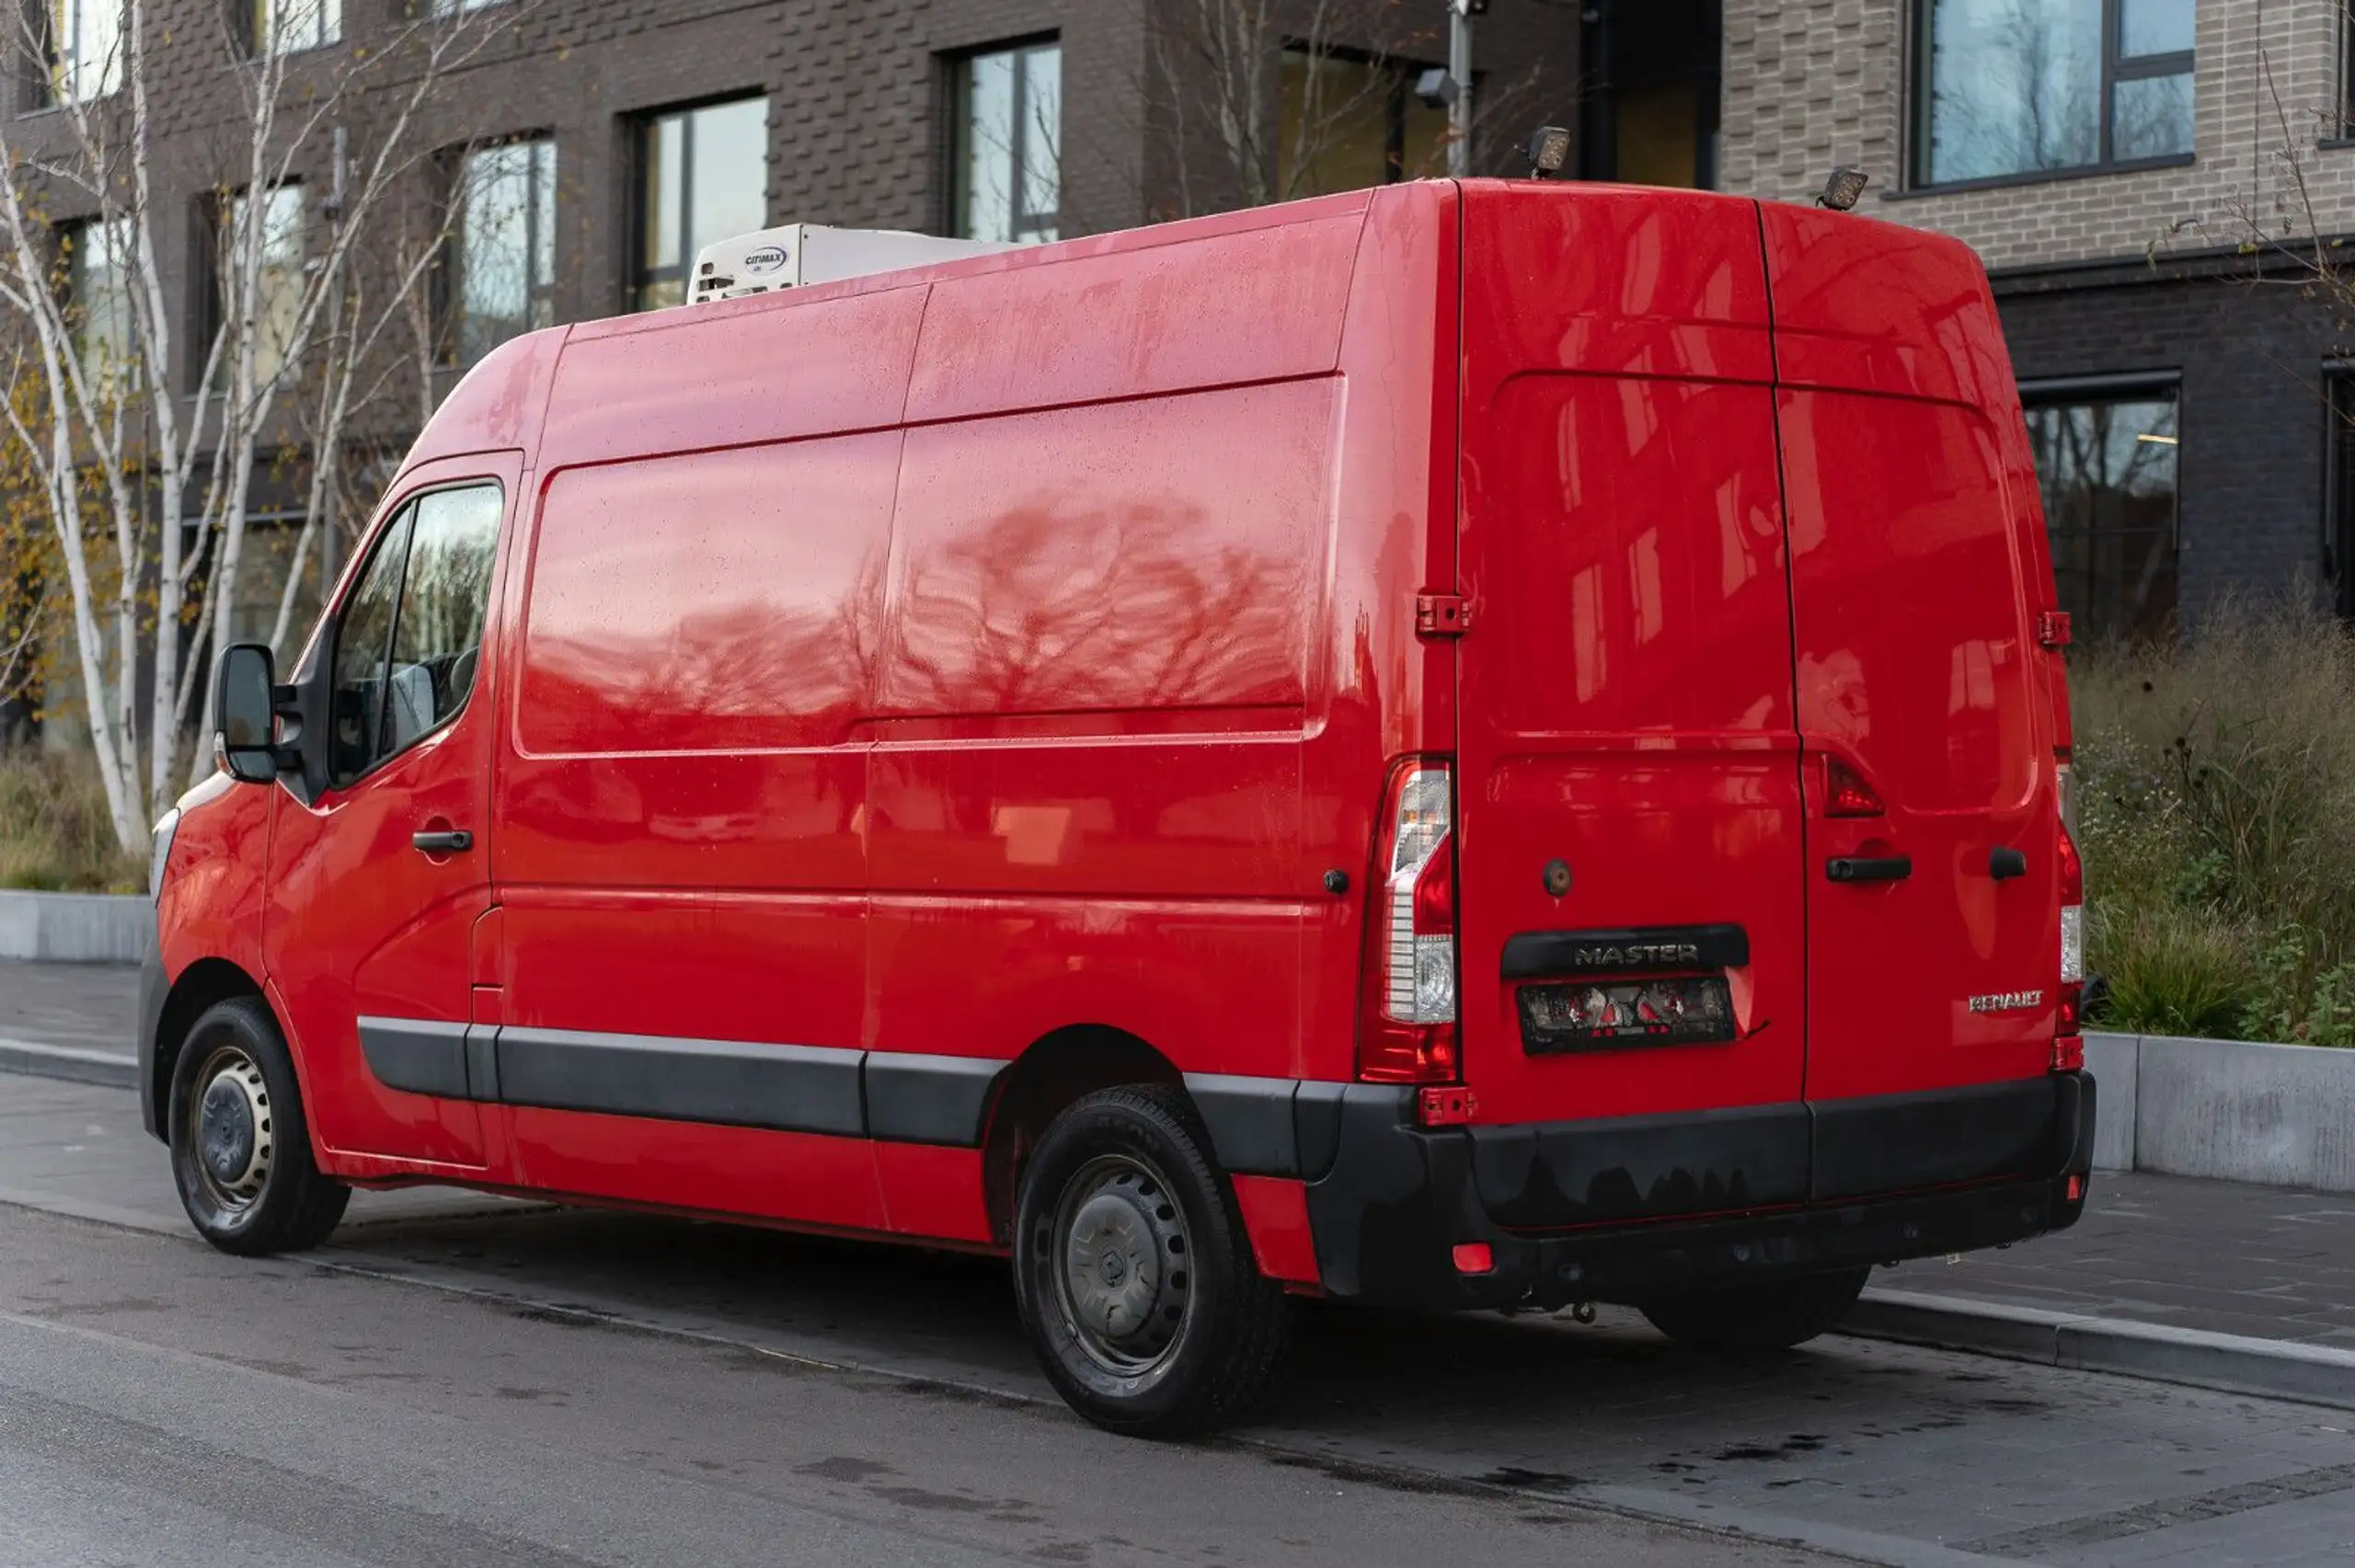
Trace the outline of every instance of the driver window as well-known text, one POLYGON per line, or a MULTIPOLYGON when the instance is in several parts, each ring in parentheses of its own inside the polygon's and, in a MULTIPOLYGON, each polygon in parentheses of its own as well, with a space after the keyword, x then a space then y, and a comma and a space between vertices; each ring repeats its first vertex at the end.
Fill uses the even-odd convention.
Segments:
POLYGON ((353 595, 339 641, 335 670, 333 781, 345 785, 460 713, 475 683, 503 501, 497 485, 481 485, 429 493, 412 504, 388 532, 353 595))

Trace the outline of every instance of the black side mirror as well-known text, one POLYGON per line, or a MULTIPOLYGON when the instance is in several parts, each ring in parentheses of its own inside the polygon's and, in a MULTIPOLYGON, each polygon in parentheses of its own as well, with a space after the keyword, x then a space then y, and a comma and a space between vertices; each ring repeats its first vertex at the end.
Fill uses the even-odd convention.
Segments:
POLYGON ((214 711, 215 746, 232 777, 245 783, 268 783, 278 777, 281 756, 277 743, 273 656, 263 644, 237 644, 226 648, 217 673, 214 711))

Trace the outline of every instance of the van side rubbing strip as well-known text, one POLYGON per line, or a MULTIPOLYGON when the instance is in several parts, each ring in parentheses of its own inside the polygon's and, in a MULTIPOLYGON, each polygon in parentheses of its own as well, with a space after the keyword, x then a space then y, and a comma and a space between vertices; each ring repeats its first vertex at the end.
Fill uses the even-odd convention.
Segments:
POLYGON ((996 1081, 1009 1063, 999 1059, 879 1052, 865 1052, 863 1071, 867 1135, 878 1139, 969 1148, 981 1145, 982 1117, 996 1081))
POLYGON ((446 1098, 955 1147, 980 1147, 987 1102, 1008 1061, 998 1059, 889 1052, 366 1017, 360 1021, 363 1052, 371 1072, 388 1087, 446 1098))
POLYGON ((495 1047, 501 1099, 511 1104, 856 1137, 865 1134, 860 1069, 863 1052, 852 1049, 680 1039, 508 1026, 500 1031, 495 1047))
POLYGON ((408 1093, 459 1099, 469 1098, 466 1040, 469 1025, 460 1023, 362 1016, 357 1023, 362 1051, 371 1073, 386 1087, 408 1093))
POLYGON ((1751 963, 1750 945, 1745 928, 1737 924, 1702 925, 1560 932, 1534 932, 1513 934, 1504 944, 1500 964, 1501 977, 1507 979, 1654 972, 1680 969, 1740 967, 1751 963))

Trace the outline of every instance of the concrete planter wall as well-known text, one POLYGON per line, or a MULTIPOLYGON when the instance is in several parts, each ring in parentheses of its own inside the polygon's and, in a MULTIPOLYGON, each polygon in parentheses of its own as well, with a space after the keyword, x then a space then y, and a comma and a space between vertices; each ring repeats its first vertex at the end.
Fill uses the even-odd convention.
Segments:
POLYGON ((2151 1036, 2088 1035, 2087 1064, 2099 1084, 2096 1166, 2355 1194, 2355 1050, 2151 1036))
POLYGON ((140 963, 154 945, 155 929, 154 906, 143 896, 50 893, 0 890, 0 958, 74 962, 140 963))

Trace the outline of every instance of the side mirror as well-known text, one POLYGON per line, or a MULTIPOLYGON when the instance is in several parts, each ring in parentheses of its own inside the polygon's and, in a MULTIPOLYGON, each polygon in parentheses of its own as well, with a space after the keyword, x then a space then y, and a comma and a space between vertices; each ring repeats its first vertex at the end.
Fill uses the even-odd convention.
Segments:
POLYGON ((237 644, 226 648, 217 673, 214 711, 215 747, 231 776, 244 783, 270 783, 280 773, 280 755, 275 730, 274 662, 270 649, 263 644, 237 644))

